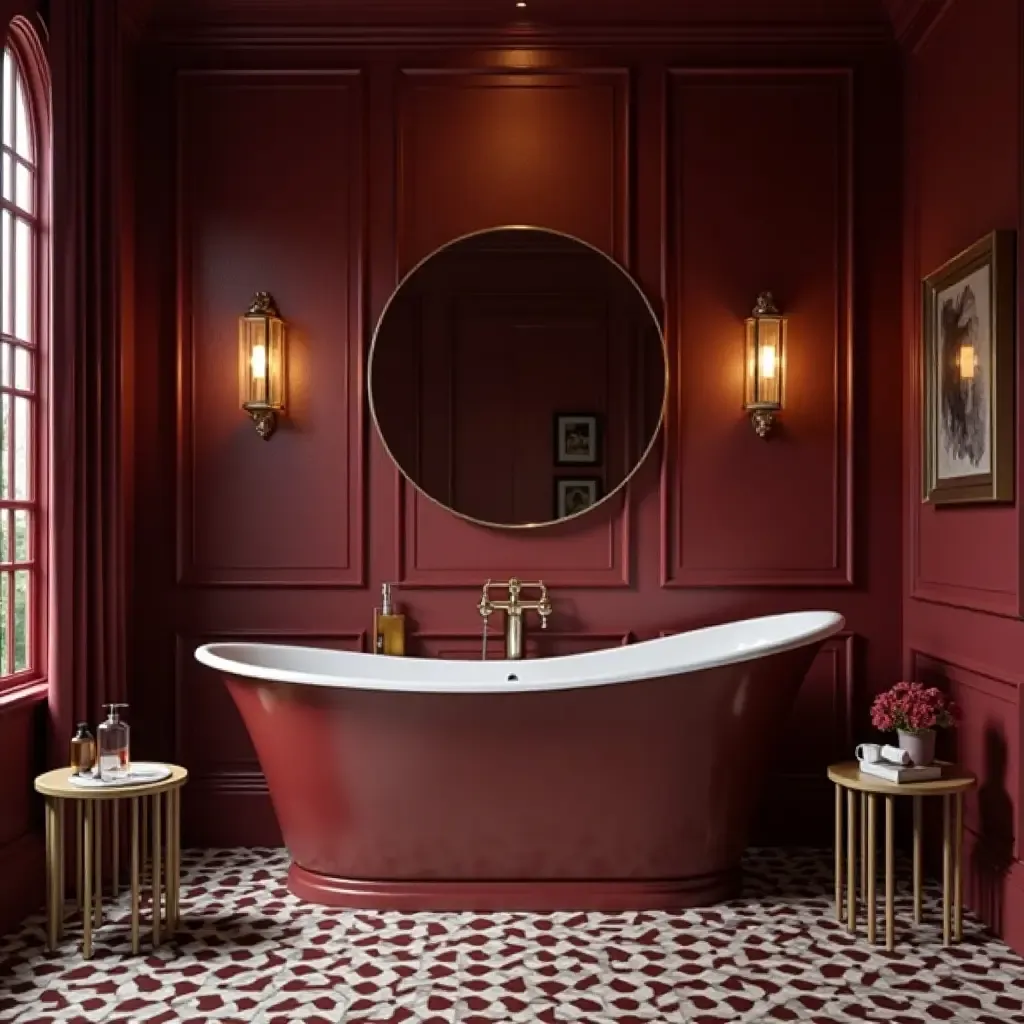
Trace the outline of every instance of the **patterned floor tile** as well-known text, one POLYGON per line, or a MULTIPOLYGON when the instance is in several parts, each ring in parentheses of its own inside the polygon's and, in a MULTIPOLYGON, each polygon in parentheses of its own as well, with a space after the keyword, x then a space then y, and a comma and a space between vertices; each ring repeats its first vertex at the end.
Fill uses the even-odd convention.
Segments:
POLYGON ((753 850, 746 860, 744 896, 725 905, 678 913, 380 913, 335 910, 301 904, 284 887, 287 858, 281 850, 232 850, 187 854, 182 889, 183 926, 174 943, 135 959, 130 956, 127 899, 108 905, 92 962, 81 960, 74 931, 54 956, 43 952, 43 917, 30 918, 18 932, 0 939, 0 1023, 180 1024, 206 1022, 261 1024, 486 1024, 717 1024, 890 1022, 894 1024, 1024 1024, 1024 962, 969 919, 963 945, 942 949, 937 892, 928 890, 925 925, 911 932, 909 894, 900 893, 898 949, 892 954, 848 933, 834 917, 830 855, 811 851, 753 850))

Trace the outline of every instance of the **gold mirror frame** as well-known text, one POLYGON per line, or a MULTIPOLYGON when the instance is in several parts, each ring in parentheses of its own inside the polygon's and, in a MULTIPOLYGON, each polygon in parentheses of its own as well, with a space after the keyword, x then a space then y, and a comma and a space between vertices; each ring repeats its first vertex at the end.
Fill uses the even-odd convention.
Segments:
POLYGON ((434 504, 460 519, 479 526, 503 530, 528 530, 561 525, 591 513, 618 495, 630 482, 650 456, 663 427, 668 402, 670 378, 667 344, 662 324, 648 298, 632 275, 616 260, 594 245, 569 233, 528 224, 497 225, 467 233, 450 240, 423 257, 401 278, 382 309, 372 335, 366 371, 367 395, 371 417, 378 437, 392 463, 407 483, 434 504), (391 307, 403 287, 426 263, 452 247, 474 238, 503 231, 531 231, 549 235, 578 244, 598 255, 618 271, 640 298, 656 330, 661 347, 664 373, 664 385, 659 414, 650 438, 640 457, 620 482, 593 504, 578 512, 556 519, 524 523, 503 523, 480 519, 454 509, 429 493, 416 482, 397 460, 382 431, 374 402, 373 367, 379 333, 391 307))

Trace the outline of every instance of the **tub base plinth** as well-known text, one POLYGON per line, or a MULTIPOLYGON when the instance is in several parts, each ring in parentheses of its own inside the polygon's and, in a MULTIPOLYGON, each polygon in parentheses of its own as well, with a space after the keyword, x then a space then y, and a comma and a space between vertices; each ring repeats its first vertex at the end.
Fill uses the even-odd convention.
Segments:
POLYGON ((418 911, 580 911, 677 910, 712 905, 739 895, 742 875, 738 866, 711 874, 679 879, 545 880, 504 881, 478 880, 356 880, 314 873, 292 862, 288 874, 287 887, 298 899, 322 905, 351 909, 418 911))

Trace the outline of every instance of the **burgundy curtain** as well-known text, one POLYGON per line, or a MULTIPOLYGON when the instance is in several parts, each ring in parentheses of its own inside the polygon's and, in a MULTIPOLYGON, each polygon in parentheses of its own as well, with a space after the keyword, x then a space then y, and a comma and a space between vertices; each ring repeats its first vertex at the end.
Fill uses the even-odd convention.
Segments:
POLYGON ((123 181, 123 50, 119 0, 50 0, 49 46, 53 89, 53 184, 52 457, 50 652, 51 714, 58 757, 62 755, 75 720, 98 721, 101 703, 125 699, 125 652, 126 508, 122 374, 127 329, 121 313, 122 232, 126 227, 123 181))

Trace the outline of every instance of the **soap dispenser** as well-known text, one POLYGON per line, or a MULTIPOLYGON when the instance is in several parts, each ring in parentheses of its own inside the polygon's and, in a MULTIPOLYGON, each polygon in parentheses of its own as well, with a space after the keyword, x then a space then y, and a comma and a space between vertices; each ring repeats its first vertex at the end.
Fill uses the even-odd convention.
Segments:
POLYGON ((397 656, 404 655, 405 627, 405 616, 394 611, 392 595, 392 583, 382 583, 381 609, 374 611, 374 653, 397 656))

